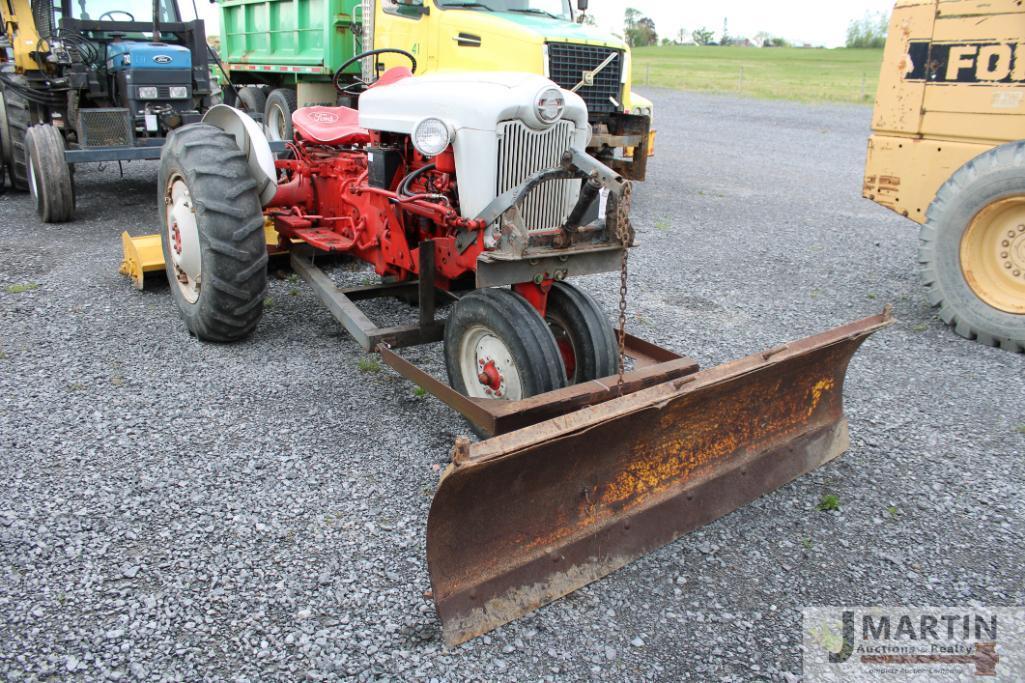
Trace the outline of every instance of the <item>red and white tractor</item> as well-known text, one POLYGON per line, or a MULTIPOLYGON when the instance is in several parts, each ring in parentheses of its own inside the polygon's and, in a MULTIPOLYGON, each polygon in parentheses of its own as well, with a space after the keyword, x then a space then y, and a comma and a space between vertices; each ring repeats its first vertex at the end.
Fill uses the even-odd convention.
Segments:
MULTIPOLYGON (((419 77, 400 67, 389 71, 359 95, 359 111, 342 107, 308 107, 293 113, 295 137, 278 160, 255 122, 231 107, 213 107, 201 123, 178 128, 165 145, 159 174, 163 256, 173 296, 189 330, 203 341, 231 342, 251 334, 262 316, 269 252, 287 252, 290 262, 360 345, 464 415, 488 439, 477 443, 459 439, 437 490, 427 524, 427 556, 434 598, 447 644, 461 643, 549 602, 839 456, 849 445, 841 401, 847 364, 865 338, 891 321, 888 312, 701 372, 693 360, 625 334, 626 253, 632 242, 629 182, 584 152, 591 131, 584 101, 541 76, 516 73, 438 73, 419 77), (313 261, 322 254, 342 254, 368 262, 383 280, 380 285, 341 289, 313 261), (592 297, 568 281, 577 276, 620 270, 619 336, 592 297), (398 327, 377 327, 356 305, 357 300, 394 295, 419 303, 419 321, 398 327), (441 382, 395 353, 397 348, 443 340, 449 383, 441 382), (451 300, 446 321, 435 319, 437 296, 451 300)), ((145 265, 126 241, 126 268, 140 284, 145 265)))

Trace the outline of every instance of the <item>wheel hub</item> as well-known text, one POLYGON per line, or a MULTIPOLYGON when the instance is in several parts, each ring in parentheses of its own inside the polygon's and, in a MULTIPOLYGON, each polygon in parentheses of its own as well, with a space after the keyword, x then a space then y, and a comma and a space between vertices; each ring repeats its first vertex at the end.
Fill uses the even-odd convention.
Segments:
POLYGON ((978 213, 966 229, 962 240, 960 257, 963 274, 968 285, 979 298, 987 304, 1001 311, 1014 314, 1025 315, 1025 197, 1012 197, 992 203, 978 213))
POLYGON ((198 224, 190 192, 184 178, 176 176, 170 180, 165 198, 166 211, 165 215, 172 267, 176 281, 184 298, 190 303, 195 303, 199 297, 201 286, 201 257, 198 224))
POLYGON ((468 330, 461 343, 461 372, 467 392, 473 398, 512 400, 522 399, 522 388, 519 371, 505 342, 492 331, 482 326, 476 326, 468 330))

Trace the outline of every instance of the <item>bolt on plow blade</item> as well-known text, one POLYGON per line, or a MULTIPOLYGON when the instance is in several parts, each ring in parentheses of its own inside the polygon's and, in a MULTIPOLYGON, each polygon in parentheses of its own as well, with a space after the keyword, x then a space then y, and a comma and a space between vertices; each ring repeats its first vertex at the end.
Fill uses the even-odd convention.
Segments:
POLYGON ((440 484, 428 518, 427 556, 434 597, 446 644, 455 645, 500 626, 565 595, 819 467, 842 454, 850 444, 841 400, 848 363, 867 336, 893 322, 888 312, 762 353, 630 394, 473 445, 455 455, 440 484))

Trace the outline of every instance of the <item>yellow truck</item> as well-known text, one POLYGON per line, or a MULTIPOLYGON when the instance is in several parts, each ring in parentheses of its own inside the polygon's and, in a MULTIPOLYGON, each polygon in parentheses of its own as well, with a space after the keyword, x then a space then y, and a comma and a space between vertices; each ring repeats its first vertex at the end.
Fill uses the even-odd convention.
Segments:
POLYGON ((919 272, 930 302, 939 308, 940 315, 960 336, 1015 352, 1025 352, 1025 5, 1019 0, 900 0, 891 18, 869 144, 862 195, 920 224, 919 272))
MULTIPOLYGON (((221 60, 244 108, 263 113, 268 137, 273 141, 292 138, 291 114, 297 107, 336 103, 337 95, 331 79, 340 68, 345 79, 371 81, 392 66, 409 66, 409 61, 394 52, 352 63, 352 56, 382 48, 405 50, 417 60, 417 75, 441 71, 517 71, 543 75, 581 96, 587 105, 593 132, 588 151, 629 179, 643 180, 655 137, 651 130, 652 103, 631 90, 631 51, 622 40, 579 22, 570 0, 330 0, 221 0, 221 60)), ((576 13, 586 11, 587 1, 577 0, 576 13)))

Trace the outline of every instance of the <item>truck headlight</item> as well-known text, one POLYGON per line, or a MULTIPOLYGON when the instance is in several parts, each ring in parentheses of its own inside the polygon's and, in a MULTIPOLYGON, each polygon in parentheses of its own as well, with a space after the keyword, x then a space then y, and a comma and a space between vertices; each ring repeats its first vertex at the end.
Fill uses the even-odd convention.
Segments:
POLYGON ((538 117, 543 123, 550 124, 558 120, 563 114, 565 107, 565 98, 563 92, 557 88, 547 88, 538 95, 536 107, 536 113, 538 117))
POLYGON ((139 87, 137 92, 139 99, 158 99, 158 87, 146 86, 144 87, 139 87))
POLYGON ((445 122, 437 118, 425 118, 416 125, 412 138, 414 147, 425 157, 434 157, 445 151, 452 142, 452 131, 445 122))
POLYGON ((188 87, 184 86, 171 86, 169 89, 169 97, 172 99, 184 99, 188 97, 188 87))

